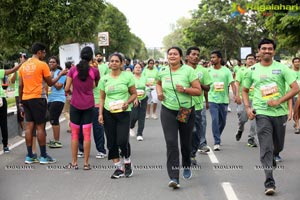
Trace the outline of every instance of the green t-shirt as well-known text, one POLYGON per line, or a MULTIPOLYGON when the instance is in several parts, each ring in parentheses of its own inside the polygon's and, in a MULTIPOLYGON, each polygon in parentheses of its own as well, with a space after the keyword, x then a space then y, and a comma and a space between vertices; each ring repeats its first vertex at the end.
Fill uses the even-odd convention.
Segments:
POLYGON ((134 76, 136 91, 137 89, 137 94, 138 100, 142 100, 146 98, 147 95, 146 90, 146 77, 144 76, 140 76, 142 77, 138 78, 134 76))
MULTIPOLYGON (((110 107, 117 104, 121 104, 126 102, 129 98, 130 97, 129 88, 130 87, 135 85, 133 74, 130 72, 124 71, 123 70, 117 78, 112 78, 110 74, 105 75, 105 76, 100 79, 100 90, 104 91, 106 94, 105 102, 104 103, 104 107, 106 110, 110 110, 110 107)), ((126 111, 131 111, 132 104, 131 103, 126 111)))
POLYGON ((238 72, 241 67, 239 65, 235 65, 237 66, 234 66, 233 71, 235 74, 238 72))
POLYGON ((163 91, 164 99, 161 103, 166 107, 171 110, 179 110, 180 107, 190 108, 195 104, 192 100, 192 96, 189 95, 185 93, 181 93, 176 90, 176 85, 177 84, 179 84, 187 88, 191 87, 191 82, 192 82, 198 78, 193 68, 189 66, 185 65, 182 65, 179 69, 174 72, 172 72, 172 80, 170 74, 170 69, 169 67, 161 69, 158 75, 158 80, 162 81, 161 82, 163 91), (176 97, 176 96, 177 93, 178 101, 176 97), (176 91, 176 94, 175 93, 174 88, 176 91), (172 81, 173 79, 173 83, 172 85, 172 81), (180 101, 180 106, 179 104, 180 101))
POLYGON ((247 67, 243 66, 238 70, 238 71, 235 78, 237 83, 238 81, 239 83, 239 94, 241 98, 242 96, 242 87, 245 74, 247 71, 247 67))
MULTIPOLYGON (((240 84, 241 89, 241 91, 244 86, 244 82, 247 72, 248 74, 251 70, 255 70, 254 69, 252 65, 251 67, 246 69, 243 76, 242 84, 240 84)), ((249 89, 249 94, 248 92, 249 100, 252 101, 253 99, 254 89, 254 85, 252 84, 249 89)))
MULTIPOLYGON (((200 81, 201 85, 210 85, 212 82, 212 80, 208 72, 208 70, 201 65, 197 65, 196 69, 194 69, 200 81)), ((194 96, 192 97, 194 102, 195 102, 195 110, 202 110, 203 108, 204 96, 204 92, 203 90, 201 96, 194 96)))
MULTIPOLYGON (((98 82, 98 86, 93 89, 94 98, 95 102, 95 105, 99 104, 100 96, 100 85, 98 82)), ((108 66, 105 64, 100 64, 102 65, 98 65, 98 69, 100 74, 100 79, 108 73, 108 66)))
POLYGON ((253 83, 254 87, 254 91, 252 104, 254 109, 255 109, 257 114, 260 114, 270 116, 280 116, 287 115, 288 109, 287 102, 282 103, 276 107, 272 107, 268 106, 267 101, 271 99, 275 99, 275 100, 280 98, 286 94, 286 84, 291 85, 295 80, 296 82, 296 77, 294 73, 286 66, 278 62, 274 61, 271 66, 265 67, 258 63, 254 65, 249 73, 246 73, 244 83, 244 88, 249 88, 253 83))
POLYGON ((2 87, 2 80, 5 76, 5 70, 4 69, 0 69, 0 97, 6 97, 5 93, 2 87))
POLYGON ((156 83, 157 79, 158 73, 159 72, 157 68, 155 67, 154 66, 152 70, 150 69, 146 66, 143 71, 142 74, 142 75, 146 77, 147 84, 149 84, 153 86, 154 88, 156 83))
POLYGON ((15 91, 15 97, 18 97, 19 95, 19 72, 17 71, 18 72, 14 72, 16 73, 16 77, 14 85, 15 91))
POLYGON ((208 70, 213 82, 212 83, 210 86, 210 90, 208 93, 208 101, 210 102, 217 103, 221 103, 228 104, 229 102, 229 88, 230 84, 234 81, 230 70, 226 67, 223 66, 219 69, 209 68, 208 70))

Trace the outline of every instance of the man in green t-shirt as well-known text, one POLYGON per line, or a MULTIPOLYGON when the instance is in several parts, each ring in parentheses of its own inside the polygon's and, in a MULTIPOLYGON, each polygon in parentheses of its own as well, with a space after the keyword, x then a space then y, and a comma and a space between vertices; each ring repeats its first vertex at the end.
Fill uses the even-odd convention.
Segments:
MULTIPOLYGON (((192 134, 192 141, 191 160, 191 164, 193 165, 197 165, 196 156, 196 154, 198 150, 198 148, 203 150, 205 152, 209 152, 210 150, 207 144, 205 135, 206 131, 201 129, 205 128, 207 128, 202 126, 202 117, 203 103, 204 93, 203 93, 199 96, 194 96, 192 97, 194 102, 195 102, 195 123, 194 128, 192 134)), ((186 56, 186 63, 187 65, 192 67, 197 75, 199 79, 201 86, 201 87, 204 92, 208 92, 210 88, 210 83, 211 85, 212 81, 207 69, 203 67, 204 66, 197 64, 199 63, 200 55, 200 49, 197 47, 191 47, 187 49, 186 56)))
POLYGON ((212 79, 212 84, 210 85, 210 89, 208 94, 209 110, 211 115, 212 121, 212 130, 214 138, 214 151, 220 151, 221 135, 226 125, 227 112, 229 101, 229 87, 231 86, 235 100, 236 102, 237 94, 238 96, 232 75, 230 70, 226 67, 221 65, 222 61, 222 55, 220 51, 213 51, 211 54, 211 62, 213 67, 209 69, 209 73, 212 79))
MULTIPOLYGON (((99 110, 100 90, 100 84, 98 84, 98 86, 93 89, 94 98, 95 102, 95 105, 93 109, 93 132, 94 140, 97 151, 96 158, 101 159, 105 158, 107 155, 106 156, 105 142, 104 129, 103 125, 99 124, 98 121, 99 110)), ((105 76, 109 71, 109 69, 108 65, 103 62, 103 55, 99 52, 98 51, 95 55, 96 60, 98 65, 98 69, 100 73, 100 79, 105 76)))
POLYGON ((263 38, 258 45, 258 50, 261 57, 261 62, 254 65, 250 71, 245 76, 242 93, 244 105, 249 119, 253 119, 256 118, 257 132, 260 148, 260 160, 265 173, 266 178, 264 183, 266 195, 273 195, 275 192, 275 181, 273 177, 273 167, 276 167, 275 157, 279 156, 279 152, 283 150, 288 110, 287 101, 297 94, 299 88, 296 81, 296 77, 290 69, 284 65, 273 60, 275 53, 276 45, 274 41, 269 39, 263 38), (253 103, 253 108, 251 108, 249 100, 249 88, 254 84, 253 103), (291 88, 287 93, 286 88, 287 83, 291 88))
MULTIPOLYGON (((238 72, 237 71, 236 80, 236 87, 239 94, 238 99, 242 94, 242 87, 245 74, 249 71, 251 66, 256 63, 255 62, 255 56, 252 54, 248 54, 246 57, 246 66, 242 66, 238 72)), ((245 109, 243 104, 240 99, 237 102, 237 106, 238 126, 238 130, 236 135, 236 139, 238 142, 241 138, 242 134, 244 130, 245 123, 248 121, 248 117, 245 109)), ((250 132, 248 136, 248 146, 251 147, 257 147, 256 140, 255 142, 256 128, 256 124, 255 120, 251 120, 250 131, 250 132)), ((250 89, 250 95, 249 93, 250 101, 252 101, 252 96, 253 90, 250 89)))
MULTIPOLYGON (((297 82, 299 87, 300 87, 300 69, 299 71, 300 63, 300 58, 298 57, 296 57, 292 59, 293 71, 295 74, 297 78, 297 82)), ((296 120, 295 123, 294 127, 295 129, 295 134, 299 134, 300 132, 299 120, 296 120)), ((298 95, 297 93, 297 95, 293 97, 293 105, 294 107, 296 100, 297 102, 298 95)))

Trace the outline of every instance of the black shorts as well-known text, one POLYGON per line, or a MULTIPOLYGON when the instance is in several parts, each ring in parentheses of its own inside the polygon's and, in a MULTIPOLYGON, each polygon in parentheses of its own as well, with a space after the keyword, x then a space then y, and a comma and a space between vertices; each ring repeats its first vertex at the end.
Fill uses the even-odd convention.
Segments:
POLYGON ((84 124, 88 124, 92 123, 93 117, 93 108, 95 107, 92 107, 88 109, 84 110, 80 110, 71 105, 70 106, 70 121, 75 124, 80 125, 84 124))
POLYGON ((37 98, 35 99, 24 100, 22 101, 23 105, 25 114, 25 120, 28 122, 33 122, 37 124, 41 124, 46 122, 47 101, 45 98, 37 98))
POLYGON ((59 101, 55 101, 53 102, 48 102, 49 117, 50 123, 53 125, 59 125, 59 118, 62 112, 64 105, 64 103, 59 101))

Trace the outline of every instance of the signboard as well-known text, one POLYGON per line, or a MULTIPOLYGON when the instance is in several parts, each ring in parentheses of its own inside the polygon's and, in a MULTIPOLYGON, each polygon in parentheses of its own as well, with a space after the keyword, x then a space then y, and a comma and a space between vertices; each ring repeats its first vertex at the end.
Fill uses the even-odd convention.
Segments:
POLYGON ((241 47, 240 50, 241 59, 246 59, 246 57, 247 55, 252 53, 252 51, 251 47, 241 47))
POLYGON ((80 44, 78 43, 71 43, 73 44, 61 45, 59 48, 59 53, 60 65, 64 70, 65 66, 66 61, 67 62, 71 62, 75 64, 75 65, 79 63, 80 59, 80 44))
POLYGON ((109 33, 107 32, 99 32, 98 35, 98 46, 109 46, 109 33))

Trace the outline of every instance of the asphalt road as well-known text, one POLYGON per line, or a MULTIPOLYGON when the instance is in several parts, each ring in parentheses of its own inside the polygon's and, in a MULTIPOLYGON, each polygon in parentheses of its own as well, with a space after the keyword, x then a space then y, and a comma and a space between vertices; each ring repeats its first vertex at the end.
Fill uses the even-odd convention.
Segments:
MULTIPOLYGON (((259 148, 253 148, 247 147, 247 135, 249 128, 249 124, 246 125, 245 132, 240 142, 235 141, 235 136, 237 125, 237 118, 235 110, 235 105, 231 105, 232 112, 228 113, 227 124, 222 137, 221 152, 212 152, 207 155, 197 154, 198 167, 193 169, 193 177, 189 180, 180 179, 181 188, 177 190, 170 189, 167 185, 169 181, 166 168, 166 150, 160 120, 147 119, 144 134, 144 141, 138 142, 135 138, 131 138, 132 152, 132 160, 134 167, 134 175, 130 178, 123 178, 116 180, 109 178, 113 172, 112 163, 106 159, 95 159, 96 151, 93 141, 90 160, 92 171, 83 171, 83 160, 79 158, 79 170, 66 170, 62 167, 71 161, 70 140, 70 134, 66 132, 66 121, 61 122, 61 140, 64 146, 60 149, 48 149, 48 153, 58 160, 56 164, 46 165, 35 164, 31 165, 24 164, 26 149, 23 139, 13 139, 9 141, 14 147, 9 154, 0 154, 0 200, 27 200, 44 199, 42 200, 65 199, 79 200, 84 199, 90 200, 99 199, 111 200, 115 199, 132 200, 138 199, 153 200, 193 200, 197 199, 206 200, 258 200, 262 199, 287 200, 300 200, 300 194, 299 188, 300 182, 299 164, 300 150, 299 146, 300 136, 293 133, 292 122, 288 122, 284 152, 280 153, 284 161, 280 163, 274 173, 277 189, 276 195, 272 197, 264 196, 264 172, 260 169, 259 148), (21 145, 16 145, 17 141, 21 145)), ((213 141, 211 129, 211 120, 209 112, 207 112, 208 125, 207 130, 207 138, 209 146, 213 147, 213 141)), ((47 129, 48 137, 52 138, 52 130, 47 129)))

